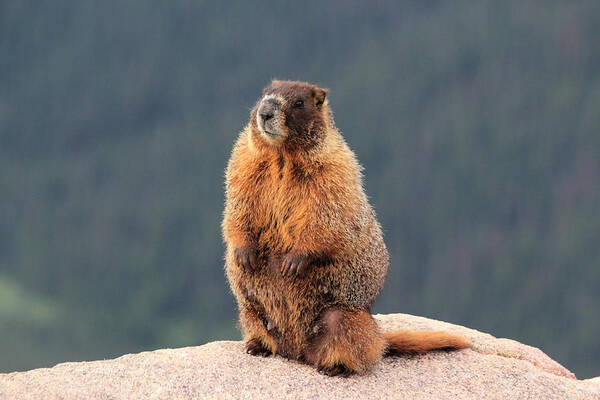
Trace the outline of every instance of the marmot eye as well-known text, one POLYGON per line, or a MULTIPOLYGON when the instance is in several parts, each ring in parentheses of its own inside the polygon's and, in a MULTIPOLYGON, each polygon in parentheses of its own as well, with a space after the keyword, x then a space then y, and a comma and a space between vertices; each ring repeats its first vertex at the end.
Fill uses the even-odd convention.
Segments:
POLYGON ((297 100, 294 104, 294 108, 298 108, 303 107, 304 103, 304 101, 302 100, 297 100))

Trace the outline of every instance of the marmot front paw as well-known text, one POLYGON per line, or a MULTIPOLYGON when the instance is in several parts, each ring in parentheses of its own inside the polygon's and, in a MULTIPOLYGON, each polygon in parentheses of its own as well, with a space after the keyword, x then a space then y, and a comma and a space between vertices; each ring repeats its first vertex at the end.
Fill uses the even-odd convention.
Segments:
POLYGON ((305 254, 288 253, 285 257, 283 261, 282 270, 282 275, 289 277, 296 275, 302 275, 308 268, 310 264, 311 257, 305 254))
POLYGON ((255 248, 250 246, 248 246, 241 248, 236 248, 234 251, 235 260, 237 264, 243 268, 249 270, 254 270, 257 266, 257 252, 255 248))

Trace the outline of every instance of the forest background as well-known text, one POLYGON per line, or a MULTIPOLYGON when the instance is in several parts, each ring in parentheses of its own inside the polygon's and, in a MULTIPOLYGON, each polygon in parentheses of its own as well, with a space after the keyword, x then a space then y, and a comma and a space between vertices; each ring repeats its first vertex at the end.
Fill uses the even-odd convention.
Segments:
POLYGON ((373 312, 405 312, 453 322, 539 347, 583 378, 600 374, 600 6, 599 2, 438 1, 319 2, 97 1, 50 1, 0 1, 0 373, 52 365, 58 362, 106 358, 140 350, 197 345, 216 339, 238 339, 235 305, 224 275, 220 226, 224 197, 224 169, 233 144, 261 90, 273 78, 306 80, 328 88, 337 125, 365 168, 365 188, 381 222, 391 257, 390 274, 373 312))

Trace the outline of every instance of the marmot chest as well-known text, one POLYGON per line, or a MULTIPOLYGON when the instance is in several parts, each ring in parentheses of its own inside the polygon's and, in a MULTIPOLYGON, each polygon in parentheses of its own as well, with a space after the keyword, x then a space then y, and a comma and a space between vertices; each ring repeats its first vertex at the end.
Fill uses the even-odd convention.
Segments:
POLYGON ((257 184, 250 195, 254 198, 250 203, 256 205, 251 211, 254 217, 251 222, 258 243, 259 251, 266 253, 265 256, 281 256, 289 251, 296 239, 294 231, 294 223, 299 215, 309 217, 307 210, 313 210, 316 206, 311 203, 313 197, 310 192, 311 188, 309 182, 299 182, 285 166, 272 165, 266 172, 254 180, 257 184))

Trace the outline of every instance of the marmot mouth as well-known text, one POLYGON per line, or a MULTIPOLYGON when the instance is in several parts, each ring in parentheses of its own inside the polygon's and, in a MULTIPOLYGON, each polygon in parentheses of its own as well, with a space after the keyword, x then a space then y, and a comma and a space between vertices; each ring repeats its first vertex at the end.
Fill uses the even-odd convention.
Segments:
POLYGON ((281 136, 281 134, 273 132, 268 131, 267 129, 263 129, 263 132, 268 135, 271 136, 281 136))

